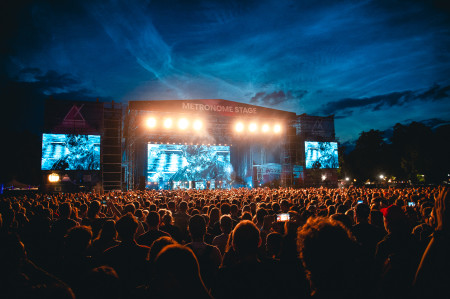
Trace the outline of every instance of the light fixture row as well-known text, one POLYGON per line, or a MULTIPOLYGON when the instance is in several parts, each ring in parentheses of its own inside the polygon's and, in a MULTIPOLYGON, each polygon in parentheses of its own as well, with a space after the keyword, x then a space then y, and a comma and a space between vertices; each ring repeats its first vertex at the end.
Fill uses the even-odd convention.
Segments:
MULTIPOLYGON (((146 127, 150 129, 162 128, 165 129, 171 129, 175 128, 182 131, 187 131, 188 129, 192 129, 195 131, 201 131, 204 127, 203 121, 199 119, 190 120, 186 118, 182 118, 176 119, 169 117, 158 119, 154 117, 150 117, 145 120, 146 127)), ((259 124, 255 122, 246 123, 239 121, 234 124, 234 131, 237 133, 241 133, 245 132, 256 133, 260 132, 266 134, 272 133, 277 134, 281 133, 282 129, 281 125, 276 123, 274 124, 262 123, 264 124, 259 124)))
MULTIPOLYGON (((180 130, 186 130, 190 128, 191 128, 196 131, 200 131, 203 127, 203 123, 201 120, 197 119, 193 120, 192 123, 186 118, 181 118, 177 120, 173 120, 175 119, 168 117, 162 119, 162 124, 162 128, 167 129, 171 129, 175 127, 179 129, 180 130)), ((158 124, 158 120, 154 117, 150 117, 146 119, 146 126, 151 129, 161 127, 161 125, 158 124)))
POLYGON ((278 134, 282 132, 282 128, 280 124, 276 124, 270 125, 266 123, 259 125, 258 123, 252 122, 246 124, 242 122, 237 122, 234 127, 235 131, 238 133, 242 133, 246 131, 253 133, 255 133, 260 132, 265 134, 272 133, 278 134))

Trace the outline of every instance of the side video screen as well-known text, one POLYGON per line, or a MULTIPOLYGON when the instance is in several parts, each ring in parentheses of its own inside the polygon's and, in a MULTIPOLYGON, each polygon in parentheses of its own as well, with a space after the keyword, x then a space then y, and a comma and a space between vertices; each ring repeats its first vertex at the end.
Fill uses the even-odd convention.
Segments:
POLYGON ((42 141, 42 149, 41 170, 100 170, 100 135, 85 135, 63 134, 43 134, 42 141))
POLYGON ((306 169, 316 168, 325 169, 335 168, 339 168, 338 155, 338 146, 337 142, 313 142, 305 141, 305 151, 306 169))

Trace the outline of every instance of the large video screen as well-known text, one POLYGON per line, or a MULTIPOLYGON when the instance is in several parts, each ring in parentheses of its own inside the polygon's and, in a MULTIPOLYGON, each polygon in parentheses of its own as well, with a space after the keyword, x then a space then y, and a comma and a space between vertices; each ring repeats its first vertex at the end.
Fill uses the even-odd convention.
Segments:
POLYGON ((338 149, 337 142, 314 142, 306 141, 305 144, 306 169, 316 168, 325 169, 335 168, 339 168, 338 157, 338 149))
POLYGON ((230 146, 188 145, 152 144, 148 143, 148 155, 147 182, 174 181, 198 181, 205 180, 230 181, 231 177, 232 168, 230 160, 230 146))
POLYGON ((100 135, 85 135, 63 134, 43 134, 42 143, 42 151, 41 170, 100 170, 100 135))

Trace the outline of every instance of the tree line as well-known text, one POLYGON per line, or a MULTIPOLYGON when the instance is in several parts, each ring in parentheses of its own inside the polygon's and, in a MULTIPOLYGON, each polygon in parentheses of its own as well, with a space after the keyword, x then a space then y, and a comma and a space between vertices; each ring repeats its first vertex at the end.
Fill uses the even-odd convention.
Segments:
POLYGON ((341 157, 339 170, 341 177, 350 177, 355 179, 359 182, 371 181, 383 179, 395 181, 409 181, 413 183, 441 183, 449 180, 450 168, 450 125, 442 125, 434 129, 422 123, 413 122, 408 125, 398 123, 394 126, 390 137, 385 137, 385 133, 379 130, 373 130, 362 132, 356 142, 354 149, 348 152, 344 145, 340 150, 341 157))

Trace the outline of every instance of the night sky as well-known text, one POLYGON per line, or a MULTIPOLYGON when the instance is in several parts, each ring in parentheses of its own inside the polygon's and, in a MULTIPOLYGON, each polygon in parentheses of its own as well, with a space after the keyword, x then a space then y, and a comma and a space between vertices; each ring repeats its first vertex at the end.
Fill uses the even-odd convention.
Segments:
POLYGON ((341 142, 355 140, 361 131, 372 129, 386 130, 398 122, 421 121, 435 127, 450 120, 450 10, 444 1, 379 1, 307 1, 259 0, 183 1, 179 0, 141 1, 39 1, 5 0, 1 5, 0 95, 3 105, 1 116, 2 128, 38 131, 42 126, 43 101, 47 98, 74 100, 100 100, 123 102, 131 100, 210 99, 218 98, 313 115, 335 115, 336 134, 341 142))

